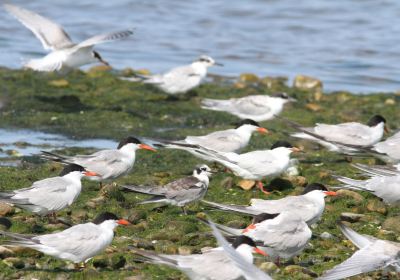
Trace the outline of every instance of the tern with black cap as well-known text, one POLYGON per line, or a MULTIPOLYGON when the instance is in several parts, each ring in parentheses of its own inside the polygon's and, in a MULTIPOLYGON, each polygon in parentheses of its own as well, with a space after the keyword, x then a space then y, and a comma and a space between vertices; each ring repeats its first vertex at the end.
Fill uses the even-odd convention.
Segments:
POLYGON ((98 35, 92 37, 77 44, 73 42, 64 29, 56 23, 36 13, 14 5, 8 4, 4 4, 5 10, 15 17, 26 27, 31 30, 34 34, 41 42, 44 48, 51 51, 48 55, 39 59, 32 59, 25 64, 25 67, 38 71, 44 71, 49 72, 56 71, 60 71, 64 72, 87 64, 99 62, 108 65, 102 58, 98 52, 92 49, 95 45, 125 38, 133 34, 133 30, 130 29, 98 35))
POLYGON ((68 207, 76 200, 80 193, 82 187, 81 182, 81 178, 85 176, 91 177, 94 176, 98 176, 98 174, 92 171, 90 171, 79 165, 75 164, 72 164, 65 166, 59 176, 45 179, 34 182, 30 187, 8 192, 0 192, 0 201, 5 202, 39 215, 44 215, 53 214, 54 218, 56 212, 68 207))
POLYGON ((162 186, 136 186, 132 185, 128 186, 123 186, 123 188, 134 192, 152 195, 154 196, 149 199, 141 202, 138 204, 159 203, 164 203, 178 206, 182 208, 186 215, 185 205, 203 198, 207 191, 210 177, 213 172, 207 165, 200 165, 195 168, 191 176, 179 179, 162 186))
POLYGON ((71 164, 71 163, 80 165, 89 170, 96 172, 98 176, 90 177, 91 180, 102 182, 115 179, 125 175, 130 172, 134 165, 136 156, 136 150, 141 149, 155 151, 155 149, 148 145, 144 144, 138 139, 134 137, 127 137, 120 142, 117 149, 101 150, 90 155, 85 155, 65 156, 43 151, 42 152, 41 157, 45 159, 51 160, 65 164, 71 164))
POLYGON ((295 101, 295 99, 290 97, 284 92, 280 92, 270 96, 268 95, 251 95, 239 98, 233 98, 225 100, 213 99, 202 99, 202 108, 210 110, 227 112, 242 119, 251 119, 260 122, 272 119, 281 113, 285 104, 289 102, 295 101))
POLYGON ((111 243, 114 237, 114 229, 119 225, 130 225, 128 221, 118 218, 114 213, 104 212, 96 217, 93 222, 75 225, 63 231, 55 233, 35 236, 31 235, 16 234, 9 232, 0 231, 1 234, 11 239, 3 243, 2 246, 21 247, 25 247, 33 249, 62 260, 67 260, 77 264, 84 262, 85 263, 93 257, 105 250, 111 243))
POLYGON ((325 202, 324 198, 327 196, 337 196, 336 192, 328 190, 324 185, 317 183, 312 183, 306 187, 301 195, 295 196, 289 196, 276 200, 250 199, 250 206, 245 206, 224 204, 202 200, 205 203, 215 208, 226 211, 230 211, 255 216, 264 213, 274 214, 283 212, 284 211, 295 213, 305 221, 310 226, 318 221, 321 217, 325 208, 325 202))
POLYGON ((150 84, 155 86, 164 92, 170 95, 176 95, 183 94, 187 92, 200 85, 200 84, 206 76, 208 67, 214 66, 215 65, 220 66, 224 66, 216 61, 209 56, 203 55, 197 59, 190 64, 173 68, 167 72, 163 74, 149 75, 136 75, 136 77, 130 78, 122 78, 120 79, 131 81, 141 81, 146 84, 150 84))

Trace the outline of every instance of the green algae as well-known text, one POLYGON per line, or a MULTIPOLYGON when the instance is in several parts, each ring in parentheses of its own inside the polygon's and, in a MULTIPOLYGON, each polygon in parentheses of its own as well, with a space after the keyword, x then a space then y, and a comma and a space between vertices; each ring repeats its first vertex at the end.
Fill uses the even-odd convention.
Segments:
MULTIPOLYGON (((286 86, 280 82, 273 83, 271 88, 262 83, 245 84, 239 87, 229 83, 207 83, 194 90, 189 98, 185 97, 178 100, 170 100, 161 92, 151 86, 121 81, 113 73, 101 72, 84 73, 77 70, 66 77, 55 75, 5 69, 0 69, 1 88, 0 101, 6 105, 0 109, 2 127, 28 128, 64 134, 79 138, 97 137, 118 140, 128 135, 159 138, 180 139, 187 135, 200 135, 216 130, 229 128, 238 119, 226 113, 201 110, 199 104, 202 97, 223 98, 243 96, 250 94, 268 94, 284 90, 299 101, 287 105, 282 115, 305 125, 310 125, 316 122, 334 123, 353 120, 366 121, 372 114, 383 114, 392 129, 398 128, 396 121, 400 116, 396 102, 400 101, 397 95, 373 94, 366 96, 356 96, 343 92, 324 95, 317 103, 312 93, 300 91, 286 86), (317 112, 306 108, 309 103, 318 104, 317 112), (395 104, 384 105, 388 98, 395 100, 395 104)), ((90 261, 86 270, 78 272, 68 269, 67 263, 28 250, 15 255, 28 263, 23 269, 12 268, 0 261, 0 278, 25 278, 52 279, 62 275, 69 279, 121 279, 134 275, 142 275, 146 279, 187 279, 181 273, 166 267, 141 264, 128 248, 135 238, 141 238, 148 241, 157 240, 153 247, 159 252, 176 253, 179 246, 185 246, 197 254, 204 246, 215 246, 215 242, 208 233, 209 229, 196 219, 195 212, 207 212, 215 222, 226 223, 234 220, 238 223, 248 223, 250 218, 238 215, 210 210, 200 203, 189 205, 190 216, 182 215, 180 208, 174 207, 159 208, 149 205, 135 205, 147 196, 124 192, 120 192, 124 199, 111 196, 93 208, 87 203, 100 195, 98 184, 85 180, 82 194, 71 207, 60 212, 58 216, 70 219, 75 223, 86 222, 102 211, 111 211, 127 218, 131 216, 137 217, 133 225, 126 227, 119 227, 113 245, 103 254, 90 261), (104 268, 93 269, 93 261, 106 257, 108 261, 104 268), (112 258, 117 259, 122 257, 127 261, 121 269, 110 264, 112 258)), ((313 231, 316 237, 311 240, 312 246, 295 259, 295 263, 307 264, 307 268, 319 274, 347 258, 354 250, 354 246, 345 240, 336 226, 341 212, 351 212, 364 213, 379 223, 357 222, 351 227, 365 234, 377 235, 381 223, 388 217, 396 215, 400 209, 391 206, 386 215, 366 211, 366 201, 377 199, 373 195, 361 193, 366 200, 359 205, 350 197, 327 198, 327 210, 318 225, 313 231), (335 239, 327 241, 317 237, 325 231, 334 235, 335 239)), ((139 151, 133 173, 117 180, 116 184, 162 184, 191 173, 193 167, 201 161, 182 151, 160 150, 156 153, 139 151)), ((305 177, 308 182, 319 182, 329 185, 337 184, 328 174, 339 174, 353 177, 358 175, 341 156, 319 149, 316 145, 290 138, 291 143, 304 146, 306 153, 297 156, 300 160, 300 175, 305 177)), ((0 167, 1 190, 10 190, 29 186, 31 182, 55 175, 62 169, 60 165, 43 161, 30 160, 19 167, 0 167)), ((233 174, 219 173, 212 179, 206 199, 212 201, 240 204, 247 204, 250 198, 265 198, 264 194, 255 190, 245 191, 237 187, 228 189, 221 186, 222 179, 233 174)), ((11 218, 13 225, 10 230, 18 233, 47 232, 62 229, 63 227, 46 228, 47 221, 23 211, 17 211, 11 218)), ((262 124, 274 133, 266 136, 254 135, 246 151, 267 148, 278 139, 287 139, 290 128, 278 118, 262 124)), ((295 185, 293 189, 285 189, 272 194, 271 199, 300 192, 302 187, 295 185)), ((274 279, 301 279, 302 275, 286 275, 282 270, 273 275, 274 279)), ((67 154, 82 152, 89 153, 93 150, 76 148, 58 151, 67 154)), ((365 158, 354 161, 366 162, 365 158)))

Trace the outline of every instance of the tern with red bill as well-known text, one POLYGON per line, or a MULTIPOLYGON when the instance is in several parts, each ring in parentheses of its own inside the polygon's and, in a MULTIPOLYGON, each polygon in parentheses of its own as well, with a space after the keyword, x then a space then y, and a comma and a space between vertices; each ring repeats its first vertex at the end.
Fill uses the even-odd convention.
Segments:
POLYGON ((222 64, 215 62, 215 60, 209 56, 203 55, 197 59, 190 64, 173 68, 167 72, 163 74, 149 75, 135 75, 135 77, 130 78, 122 77, 121 79, 135 82, 140 81, 144 83, 153 85, 169 95, 177 95, 184 94, 189 91, 200 85, 200 84, 207 75, 207 69, 212 66, 223 66, 222 64))
POLYGON ((288 102, 295 101, 295 99, 290 97, 284 92, 280 92, 270 96, 268 95, 251 95, 239 98, 231 98, 226 100, 214 99, 202 99, 202 108, 210 110, 227 112, 242 119, 251 119, 259 122, 269 120, 280 114, 284 106, 288 102))
POLYGON ((51 51, 48 55, 39 59, 32 59, 25 64, 25 67, 38 71, 44 71, 49 72, 56 71, 60 71, 64 72, 88 64, 99 62, 108 65, 102 58, 97 51, 92 49, 95 45, 125 38, 133 34, 133 30, 131 29, 108 33, 94 36, 77 44, 73 42, 69 36, 61 26, 54 22, 36 13, 14 5, 8 4, 4 4, 5 10, 15 17, 26 27, 31 30, 34 34, 41 42, 44 48, 51 51))
POLYGON ((68 207, 76 200, 80 193, 82 187, 81 182, 81 178, 85 176, 91 177, 94 176, 98 176, 97 172, 89 171, 80 165, 73 164, 65 166, 58 177, 49 178, 34 182, 31 187, 21 189, 8 192, 0 192, 0 201, 4 202, 40 215, 56 214, 54 213, 68 207))
MULTIPOLYGON (((236 262, 232 260, 230 255, 226 253, 225 244, 224 247, 219 247, 207 250, 201 254, 183 255, 175 255, 157 254, 153 252, 132 248, 135 254, 140 255, 143 261, 151 264, 166 265, 182 271, 189 276, 190 279, 200 279, 229 280, 240 279, 243 275, 243 271, 238 267, 236 262)), ((230 248, 234 249, 234 254, 239 256, 241 261, 251 264, 253 263, 253 253, 257 253, 266 256, 265 252, 258 248, 251 238, 242 235, 237 237, 230 248)), ((255 279, 270 279, 268 278, 252 278, 255 279)))
MULTIPOLYGON (((397 277, 400 272, 400 243, 391 241, 378 239, 372 236, 360 234, 341 223, 340 222, 339 226, 345 236, 359 249, 349 258, 343 262, 337 265, 333 269, 326 271, 318 280, 335 280, 342 279, 361 274, 383 269, 397 271, 397 277)), ((397 279, 395 275, 394 279, 397 279)))
POLYGON ((117 149, 101 150, 90 155, 85 155, 65 156, 43 151, 40 157, 50 160, 67 164, 71 164, 71 163, 80 165, 89 170, 96 172, 99 176, 90 177, 91 180, 102 182, 105 181, 112 180, 125 175, 130 172, 134 164, 136 156, 136 150, 141 149, 155 151, 155 149, 143 143, 135 137, 127 137, 120 142, 117 149))
POLYGON ((111 243, 114 237, 114 229, 119 225, 130 225, 128 221, 118 218, 114 213, 104 212, 96 217, 93 221, 88 223, 75 225, 63 231, 55 233, 35 236, 31 235, 15 234, 15 233, 0 231, 1 234, 11 239, 3 243, 2 246, 19 247, 25 247, 30 248, 59 259, 71 261, 76 264, 86 262, 106 249, 111 243))
POLYGON ((217 228, 227 235, 234 236, 244 235, 250 237, 262 249, 271 257, 278 260, 281 258, 290 259, 300 254, 305 248, 311 238, 312 233, 306 222, 297 213, 285 211, 281 213, 273 214, 263 213, 255 216, 252 223, 246 229, 237 229, 218 224, 216 224, 217 228))
POLYGON ((301 195, 295 196, 289 196, 276 200, 252 199, 250 201, 250 206, 230 205, 217 203, 203 200, 203 202, 215 208, 226 211, 230 211, 253 216, 264 213, 273 214, 280 213, 285 211, 288 212, 295 213, 305 221, 310 226, 318 221, 322 215, 325 208, 325 202, 324 198, 327 196, 336 196, 336 192, 328 190, 324 185, 317 183, 312 183, 306 187, 301 195))

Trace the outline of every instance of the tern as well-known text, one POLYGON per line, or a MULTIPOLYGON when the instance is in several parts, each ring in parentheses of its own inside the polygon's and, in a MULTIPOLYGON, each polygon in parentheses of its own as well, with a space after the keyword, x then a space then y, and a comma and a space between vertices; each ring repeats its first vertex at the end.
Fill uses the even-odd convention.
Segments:
POLYGON ((366 125, 356 122, 350 122, 333 125, 329 124, 323 124, 319 123, 314 127, 306 128, 287 120, 292 126, 301 131, 300 133, 295 133, 290 136, 310 140, 315 141, 326 148, 331 151, 351 154, 355 152, 357 147, 369 147, 379 142, 383 136, 384 131, 387 131, 385 118, 379 115, 375 115, 370 119, 366 125))
MULTIPOLYGON (((244 261, 250 264, 253 264, 253 252, 266 255, 262 250, 257 247, 253 240, 245 236, 238 236, 232 244, 232 248, 235 252, 226 253, 226 248, 231 248, 230 246, 223 243, 223 247, 219 247, 207 250, 203 254, 181 255, 171 255, 159 254, 149 251, 132 248, 134 253, 141 256, 144 262, 152 264, 166 265, 176 269, 180 270, 189 276, 190 279, 228 280, 239 279, 243 274, 242 270, 238 267, 236 262, 231 259, 233 254, 235 256, 240 256, 237 260, 244 261)), ((269 279, 267 278, 253 278, 256 279, 269 279)))
POLYGON ((141 202, 138 204, 159 203, 165 203, 182 207, 183 212, 187 214, 184 206, 189 203, 202 199, 207 191, 209 183, 209 178, 213 172, 207 165, 202 165, 195 168, 191 176, 179 179, 162 186, 148 187, 150 186, 123 186, 123 188, 136 192, 153 195, 153 197, 147 200, 141 202))
POLYGON ((92 180, 101 182, 115 179, 125 175, 130 172, 134 164, 136 156, 136 150, 141 149, 155 151, 155 149, 143 143, 135 137, 127 137, 120 142, 117 149, 101 150, 90 155, 85 155, 65 156, 43 151, 41 155, 42 158, 66 164, 78 164, 91 171, 96 172, 99 176, 89 177, 92 180))
POLYGON ((0 231, 1 234, 12 239, 5 242, 3 246, 25 247, 30 248, 59 259, 71 261, 76 264, 86 262, 106 249, 112 242, 114 235, 114 229, 119 225, 127 225, 130 223, 124 219, 120 219, 114 214, 107 212, 101 214, 92 222, 73 226, 63 231, 55 233, 42 235, 26 235, 0 231))
POLYGON ((232 98, 227 100, 211 99, 202 99, 202 108, 210 110, 227 112, 238 117, 242 119, 252 119, 256 121, 260 122, 272 119, 277 115, 279 115, 283 109, 284 104, 295 100, 294 98, 290 98, 286 93, 282 92, 271 96, 265 95, 253 95, 247 96, 240 98, 232 98))
POLYGON ((220 210, 229 211, 255 216, 264 213, 273 214, 280 213, 284 211, 295 213, 303 219, 310 226, 319 221, 325 208, 325 202, 324 198, 327 196, 337 196, 336 192, 328 190, 324 185, 317 183, 312 183, 306 187, 301 195, 295 196, 289 196, 276 200, 250 199, 250 206, 228 205, 202 200, 205 203, 220 210))
POLYGON ((136 75, 136 77, 130 78, 122 78, 120 79, 131 81, 138 81, 138 77, 146 84, 150 84, 155 86, 164 92, 170 95, 178 95, 183 94, 191 90, 199 85, 206 76, 208 67, 214 66, 215 65, 220 66, 224 66, 223 65, 214 61, 210 56, 203 55, 189 65, 182 66, 176 67, 163 74, 151 75, 136 75))
POLYGON ((229 236, 235 236, 244 235, 249 237, 257 243, 270 257, 277 258, 279 263, 280 258, 290 259, 300 254, 305 248, 311 238, 312 233, 306 222, 297 213, 289 211, 283 211, 283 212, 275 214, 262 213, 254 217, 253 221, 246 229, 237 229, 218 224, 216 224, 217 228, 229 236))
POLYGON ((55 215, 56 212, 70 206, 78 197, 81 191, 81 178, 85 176, 98 176, 98 174, 92 171, 88 171, 80 165, 72 164, 66 166, 62 171, 58 177, 49 178, 34 182, 31 187, 21 189, 8 192, 0 192, 0 201, 11 204, 15 206, 29 211, 39 215, 46 215, 51 214, 55 215))
POLYGON ((381 240, 368 235, 363 235, 358 233, 341 223, 340 222, 339 226, 345 236, 355 245, 359 248, 352 256, 332 269, 327 271, 318 279, 321 280, 333 280, 342 279, 364 273, 366 273, 381 269, 391 269, 399 273, 400 271, 400 243, 385 240, 381 240))
POLYGON ((97 51, 92 49, 95 45, 125 38, 133 34, 133 30, 131 29, 103 34, 92 37, 77 44, 73 43, 70 37, 60 25, 36 13, 11 4, 4 4, 5 10, 15 17, 26 27, 31 30, 34 34, 41 42, 44 48, 51 51, 49 54, 42 58, 28 61, 25 67, 38 71, 45 71, 49 72, 56 71, 66 72, 70 70, 87 64, 99 62, 108 65, 102 58, 97 51))

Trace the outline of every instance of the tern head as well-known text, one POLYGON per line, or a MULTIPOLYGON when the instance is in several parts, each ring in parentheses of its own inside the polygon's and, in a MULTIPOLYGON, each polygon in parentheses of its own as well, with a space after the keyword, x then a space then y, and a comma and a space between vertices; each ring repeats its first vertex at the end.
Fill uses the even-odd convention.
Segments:
POLYGON ((127 220, 118 218, 116 215, 110 212, 104 212, 100 214, 93 220, 94 225, 95 224, 100 225, 104 225, 109 226, 112 228, 114 228, 119 225, 123 225, 125 226, 131 224, 127 220))
POLYGON ((194 63, 196 63, 204 65, 205 67, 209 67, 214 65, 218 66, 222 66, 224 65, 216 62, 215 61, 215 60, 209 56, 205 55, 201 55, 198 59, 193 62, 194 63))
POLYGON ((94 176, 100 176, 98 173, 86 170, 85 168, 79 165, 75 164, 70 164, 64 167, 64 168, 59 175, 59 176, 63 176, 71 174, 76 174, 76 175, 81 177, 85 176, 89 177, 94 176))
POLYGON ((317 183, 310 183, 312 184, 308 184, 302 193, 302 195, 312 193, 319 193, 324 195, 325 196, 336 196, 337 194, 337 193, 333 191, 329 191, 323 184, 317 183))
POLYGON ((367 123, 368 126, 373 127, 374 127, 382 123, 383 123, 385 132, 389 132, 387 127, 386 124, 386 120, 383 116, 379 115, 373 115, 375 116, 371 117, 367 123))
POLYGON ((208 180, 208 178, 211 177, 212 173, 216 173, 215 172, 211 170, 211 168, 204 164, 203 164, 196 167, 193 172, 193 176, 197 178, 202 181, 202 180, 207 178, 207 182, 208 180))
POLYGON ((143 149, 152 151, 156 151, 155 149, 148 145, 144 144, 138 139, 134 137, 130 136, 126 138, 122 140, 121 140, 117 148, 117 149, 122 150, 124 149, 136 151, 138 149, 143 149))
POLYGON ((264 134, 268 133, 268 130, 266 128, 262 127, 261 127, 259 123, 253 120, 249 119, 244 119, 237 123, 235 123, 235 129, 243 129, 253 131, 257 131, 260 133, 264 134))
POLYGON ((102 59, 102 58, 98 52, 93 50, 92 53, 92 57, 93 55, 94 62, 99 62, 107 66, 109 66, 109 63, 102 59))
POLYGON ((273 93, 272 97, 280 98, 286 102, 293 101, 297 101, 296 99, 289 96, 288 95, 286 92, 279 92, 274 94, 273 93))
POLYGON ((285 150, 289 153, 294 152, 299 152, 302 150, 298 149, 300 148, 294 147, 288 142, 284 140, 280 140, 276 142, 271 146, 271 150, 279 149, 280 150, 285 150))
POLYGON ((256 246, 255 242, 250 238, 246 236, 242 235, 241 235, 236 238, 232 244, 232 247, 240 254, 251 263, 253 259, 252 254, 253 252, 265 256, 267 256, 267 254, 256 246))

